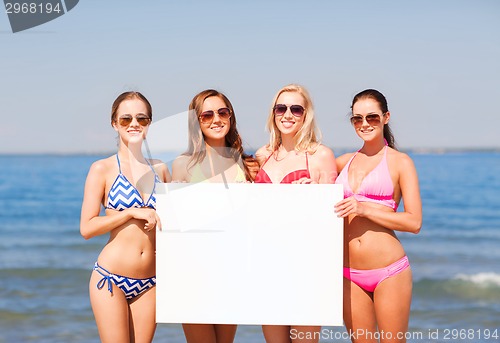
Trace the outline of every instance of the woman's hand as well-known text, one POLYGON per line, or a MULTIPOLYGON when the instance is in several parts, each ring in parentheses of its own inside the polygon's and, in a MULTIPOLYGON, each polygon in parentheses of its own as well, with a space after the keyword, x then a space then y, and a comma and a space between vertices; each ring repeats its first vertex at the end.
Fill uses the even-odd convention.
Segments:
POLYGON ((143 207, 145 208, 141 208, 133 209, 134 213, 133 212, 133 217, 136 219, 147 221, 146 222, 144 226, 144 230, 148 232, 155 229, 158 225, 158 228, 161 232, 161 224, 160 219, 155 209, 149 208, 143 207))
POLYGON ((148 207, 144 207, 140 208, 132 208, 121 211, 109 209, 106 209, 106 216, 118 214, 121 212, 129 213, 127 214, 134 219, 144 220, 145 222, 144 230, 149 232, 154 229, 158 226, 158 228, 161 232, 161 224, 160 219, 158 215, 154 209, 148 207))
POLYGON ((366 207, 360 202, 355 199, 354 196, 346 198, 336 204, 334 208, 336 213, 338 217, 342 217, 343 218, 348 216, 351 214, 355 214, 359 216, 364 216, 366 211, 366 207))
POLYGON ((316 184, 319 183, 314 180, 306 177, 304 177, 300 179, 292 182, 292 184, 316 184))

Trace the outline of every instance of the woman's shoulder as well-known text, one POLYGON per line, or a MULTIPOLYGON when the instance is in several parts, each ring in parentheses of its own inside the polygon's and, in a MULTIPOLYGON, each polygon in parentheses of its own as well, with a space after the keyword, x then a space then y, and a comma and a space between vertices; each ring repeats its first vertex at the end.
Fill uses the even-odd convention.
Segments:
POLYGON ((350 153, 345 153, 337 157, 337 159, 338 161, 347 163, 347 161, 356 153, 354 152, 348 152, 350 153))
POLYGON ((188 155, 178 155, 180 156, 176 157, 172 163, 172 181, 175 182, 188 182, 190 178, 188 174, 188 169, 191 157, 188 155))
POLYGON ((318 158, 330 158, 334 157, 334 154, 332 149, 322 144, 317 144, 317 145, 313 147, 312 152, 310 152, 311 156, 314 156, 318 158))
POLYGON ((322 144, 317 144, 311 152, 308 151, 310 163, 316 165, 321 168, 327 165, 335 165, 335 157, 334 153, 332 149, 322 144))
POLYGON ((92 163, 90 170, 96 172, 101 173, 101 174, 106 172, 116 164, 117 166, 117 161, 116 154, 106 158, 100 159, 92 163))
POLYGON ((158 159, 148 159, 149 162, 152 167, 156 170, 162 170, 162 171, 166 168, 168 169, 167 165, 162 160, 158 159))
POLYGON ((162 182, 169 182, 170 180, 170 172, 167 165, 162 160, 158 159, 149 159, 150 163, 157 175, 159 175, 162 182))
POLYGON ((187 168, 190 158, 190 156, 186 155, 180 155, 176 157, 172 163, 172 169, 177 168, 187 168))
POLYGON ((89 169, 87 176, 87 182, 93 183, 95 185, 99 184, 99 187, 104 185, 106 181, 105 181, 111 173, 118 173, 118 167, 116 159, 116 154, 107 158, 101 159, 93 162, 89 169))
POLYGON ((414 164, 412 158, 406 153, 396 150, 392 148, 388 148, 388 157, 394 161, 396 166, 398 166, 399 169, 403 170, 407 168, 414 168, 414 164))
POLYGON ((349 152, 351 153, 347 153, 343 154, 336 158, 336 162, 338 171, 340 172, 345 166, 355 153, 356 152, 349 152))
POLYGON ((269 156, 272 152, 272 151, 269 144, 268 144, 261 147, 256 151, 255 155, 258 156, 269 156))
POLYGON ((256 151, 255 156, 256 159, 259 164, 262 165, 272 153, 272 150, 271 150, 269 145, 264 145, 256 151))

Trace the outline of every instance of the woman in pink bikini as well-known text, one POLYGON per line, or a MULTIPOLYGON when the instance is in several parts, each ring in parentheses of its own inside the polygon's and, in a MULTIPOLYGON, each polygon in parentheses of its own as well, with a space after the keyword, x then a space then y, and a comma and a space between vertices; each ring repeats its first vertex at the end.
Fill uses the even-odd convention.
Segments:
MULTIPOLYGON (((270 132, 270 142, 256 151, 256 157, 261 167, 255 178, 255 183, 333 183, 337 175, 335 160, 332 150, 319 143, 317 137, 318 133, 315 122, 312 101, 306 89, 299 85, 291 84, 280 89, 274 98, 266 126, 270 132)), ((319 332, 320 326, 286 326, 264 325, 263 332, 267 343, 275 343, 292 342, 290 331, 292 328, 298 337, 319 336, 313 332, 319 332)), ((295 210, 280 205, 275 210, 286 212, 295 210)), ((317 342, 317 340, 292 340, 296 342, 317 342)))
POLYGON ((352 101, 352 114, 350 120, 357 134, 364 142, 362 148, 356 152, 343 155, 336 159, 339 175, 335 183, 344 185, 344 200, 334 206, 338 216, 345 218, 344 245, 344 321, 348 330, 353 336, 353 342, 377 342, 377 336, 383 342, 405 342, 405 334, 408 328, 412 288, 412 276, 407 256, 394 231, 419 233, 422 221, 422 212, 417 173, 411 158, 407 155, 395 150, 393 137, 389 125, 390 114, 384 94, 372 89, 367 89, 357 94, 352 101), (395 212, 402 197, 404 201, 404 211, 395 212))

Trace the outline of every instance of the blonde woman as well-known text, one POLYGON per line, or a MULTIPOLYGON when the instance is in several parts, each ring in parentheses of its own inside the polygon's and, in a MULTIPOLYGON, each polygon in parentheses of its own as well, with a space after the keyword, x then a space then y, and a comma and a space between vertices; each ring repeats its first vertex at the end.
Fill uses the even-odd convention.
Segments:
MULTIPOLYGON (((312 101, 310 95, 303 86, 292 84, 284 87, 278 91, 273 100, 267 123, 267 127, 270 132, 270 140, 268 144, 260 148, 256 153, 256 157, 261 167, 255 178, 255 183, 298 183, 302 184, 319 183, 334 183, 337 173, 335 158, 333 151, 319 142, 318 138, 319 132, 316 126, 312 101)), ((298 334, 294 337, 319 337, 320 326, 279 326, 263 325, 263 332, 267 343, 298 342, 317 342, 317 339, 307 340, 291 339, 290 330, 298 334)), ((284 203, 276 206, 275 210, 284 214, 292 215, 297 210, 296 205, 284 203)))

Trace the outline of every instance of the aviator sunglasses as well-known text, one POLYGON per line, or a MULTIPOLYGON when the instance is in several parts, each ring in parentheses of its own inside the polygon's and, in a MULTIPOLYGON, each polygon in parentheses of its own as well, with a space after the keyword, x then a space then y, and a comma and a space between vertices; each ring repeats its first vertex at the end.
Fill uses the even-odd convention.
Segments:
MULTIPOLYGON (((296 117, 301 117, 304 113, 305 109, 300 105, 291 105, 289 106, 291 114, 296 117)), ((288 108, 288 106, 284 104, 276 104, 273 108, 273 114, 277 116, 281 116, 285 114, 288 108)))
MULTIPOLYGON (((149 124, 151 120, 150 116, 145 115, 137 115, 135 118, 139 125, 144 126, 150 125, 149 124)), ((122 126, 129 126, 133 120, 134 117, 133 117, 129 115, 125 115, 118 118, 118 123, 122 126)))
MULTIPOLYGON (((357 126, 362 125, 362 124, 365 118, 367 122, 367 123, 372 126, 377 125, 379 124, 381 120, 381 116, 380 114, 369 114, 365 116, 359 115, 354 115, 350 117, 350 121, 353 126, 357 126)), ((385 113, 381 115, 383 116, 386 114, 385 113)))
POLYGON ((216 112, 222 120, 228 120, 231 116, 231 112, 229 108, 225 107, 223 108, 219 108, 219 109, 215 111, 211 110, 202 112, 199 116, 200 122, 203 123, 208 123, 213 121, 216 112))

